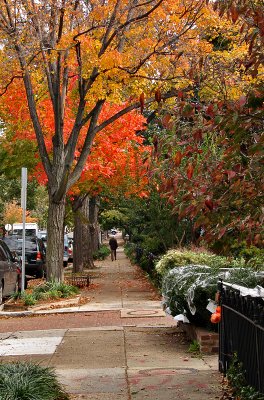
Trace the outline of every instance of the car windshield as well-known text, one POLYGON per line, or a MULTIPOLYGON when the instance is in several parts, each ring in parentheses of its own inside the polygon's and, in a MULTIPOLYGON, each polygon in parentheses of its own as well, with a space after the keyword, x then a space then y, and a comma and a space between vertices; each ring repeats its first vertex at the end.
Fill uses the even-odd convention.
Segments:
MULTIPOLYGON (((15 238, 10 236, 10 237, 3 238, 5 242, 12 252, 18 250, 16 251, 22 250, 22 238, 15 238)), ((37 249, 37 244, 36 239, 33 238, 29 239, 27 237, 25 245, 25 249, 31 251, 36 251, 37 249)))
MULTIPOLYGON (((26 228, 25 231, 25 235, 27 236, 31 236, 36 234, 36 229, 34 229, 26 228)), ((23 231, 22 229, 15 229, 13 233, 17 235, 21 235, 22 237, 23 231)))

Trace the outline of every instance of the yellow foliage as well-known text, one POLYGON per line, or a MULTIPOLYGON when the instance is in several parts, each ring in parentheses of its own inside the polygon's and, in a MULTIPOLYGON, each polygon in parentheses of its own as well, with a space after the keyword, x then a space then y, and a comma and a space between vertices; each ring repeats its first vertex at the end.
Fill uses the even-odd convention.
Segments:
MULTIPOLYGON (((4 224, 13 224, 17 222, 20 223, 22 222, 22 208, 14 201, 11 202, 6 204, 4 208, 3 219, 4 224)), ((34 218, 30 216, 30 212, 26 210, 26 222, 37 222, 37 218, 34 218)))

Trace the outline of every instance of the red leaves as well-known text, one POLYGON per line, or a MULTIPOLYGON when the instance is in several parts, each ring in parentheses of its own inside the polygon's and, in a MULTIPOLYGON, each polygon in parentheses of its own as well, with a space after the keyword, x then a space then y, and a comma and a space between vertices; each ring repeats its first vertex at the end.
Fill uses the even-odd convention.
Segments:
POLYGON ((162 123, 165 128, 167 129, 171 129, 172 127, 171 115, 168 113, 164 115, 162 119, 162 123))
POLYGON ((184 95, 183 91, 178 91, 178 99, 183 99, 184 95))
POLYGON ((145 96, 143 92, 140 94, 139 102, 140 101, 141 114, 143 113, 145 101, 145 96))
POLYGON ((186 171, 188 179, 191 179, 193 176, 194 168, 192 164, 190 162, 187 166, 187 170, 186 171))
POLYGON ((193 134, 194 139, 197 141, 201 141, 203 136, 203 134, 202 129, 197 129, 199 130, 196 130, 193 134))
POLYGON ((232 4, 231 9, 230 7, 231 19, 234 24, 237 20, 239 16, 239 14, 238 10, 235 6, 235 5, 232 4))
POLYGON ((220 229, 218 237, 218 240, 222 238, 226 232, 226 227, 222 227, 224 228, 220 229))
POLYGON ((169 195, 168 202, 170 205, 174 205, 175 203, 174 197, 172 194, 170 197, 169 195))
POLYGON ((155 99, 159 104, 161 101, 161 93, 160 89, 157 89, 155 93, 155 99))
POLYGON ((153 138, 154 153, 155 157, 157 155, 158 149, 158 137, 155 135, 153 138))
POLYGON ((206 114, 211 117, 214 117, 215 113, 214 110, 214 106, 211 102, 211 105, 210 103, 206 110, 206 114))
POLYGON ((211 211, 213 210, 214 206, 213 201, 209 198, 208 197, 205 201, 205 204, 207 208, 211 211))
POLYGON ((236 176, 237 175, 235 171, 231 170, 226 170, 225 172, 227 175, 229 180, 230 180, 236 176))
POLYGON ((183 159, 183 154, 179 151, 177 152, 176 153, 174 157, 174 163, 177 168, 181 163, 182 157, 183 159))

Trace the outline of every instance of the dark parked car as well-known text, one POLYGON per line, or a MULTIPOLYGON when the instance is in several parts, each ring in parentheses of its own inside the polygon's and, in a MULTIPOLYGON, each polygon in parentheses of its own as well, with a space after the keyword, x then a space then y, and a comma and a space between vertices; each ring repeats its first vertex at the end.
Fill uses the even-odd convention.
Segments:
MULTIPOLYGON (((44 276, 46 268, 46 250, 44 244, 42 240, 36 237, 26 237, 25 248, 25 274, 32 277, 41 278, 44 276)), ((11 235, 4 238, 3 239, 8 246, 12 253, 16 253, 20 258, 22 255, 22 236, 11 235)))
POLYGON ((0 240, 0 305, 2 302, 4 297, 10 295, 16 291, 20 288, 20 283, 21 273, 20 266, 18 261, 12 254, 6 243, 0 240))

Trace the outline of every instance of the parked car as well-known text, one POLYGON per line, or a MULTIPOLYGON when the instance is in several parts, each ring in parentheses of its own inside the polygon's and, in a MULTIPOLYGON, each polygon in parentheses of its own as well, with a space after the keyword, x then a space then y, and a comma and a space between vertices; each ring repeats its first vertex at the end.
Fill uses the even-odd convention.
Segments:
MULTIPOLYGON (((25 248, 25 274, 31 277, 42 278, 46 271, 46 250, 42 240, 36 237, 26 237, 25 248)), ((11 235, 4 238, 3 239, 11 251, 11 252, 16 253, 20 258, 22 255, 22 236, 11 235)))
POLYGON ((69 240, 68 255, 69 255, 68 262, 73 262, 73 240, 71 239, 69 240))
POLYGON ((66 233, 64 236, 64 246, 63 263, 64 267, 67 267, 69 259, 69 241, 68 236, 66 233))
MULTIPOLYGON (((28 236, 36 236, 38 233, 38 224, 36 223, 25 223, 25 235, 28 236)), ((23 223, 13 223, 12 228, 12 234, 14 235, 18 235, 22 236, 23 232, 23 223)))
POLYGON ((47 231, 45 230, 39 230, 37 236, 38 238, 42 239, 43 242, 46 249, 47 243, 47 231))
POLYGON ((10 250, 4 241, 0 239, 0 304, 2 304, 3 298, 10 295, 15 292, 21 288, 20 283, 21 275, 21 271, 19 261, 12 254, 10 250))

